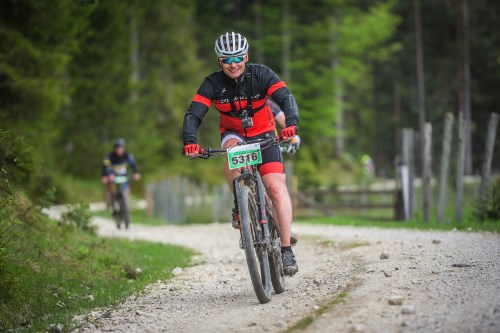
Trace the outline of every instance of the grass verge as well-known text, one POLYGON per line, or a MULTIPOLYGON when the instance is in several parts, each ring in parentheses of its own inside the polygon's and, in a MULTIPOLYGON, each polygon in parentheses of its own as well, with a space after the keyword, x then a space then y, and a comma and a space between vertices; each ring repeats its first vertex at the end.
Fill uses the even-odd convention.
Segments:
POLYGON ((46 220, 24 229, 23 234, 16 239, 9 250, 11 257, 0 265, 0 332, 12 329, 22 332, 34 332, 47 331, 50 324, 64 324, 64 332, 71 329, 73 316, 84 313, 93 308, 112 305, 140 290, 149 283, 171 277, 171 272, 174 267, 187 265, 190 257, 194 254, 191 250, 176 246, 138 241, 134 242, 118 239, 104 239, 75 228, 58 226, 54 221, 46 220), (139 267, 143 273, 133 278, 129 274, 139 267))
POLYGON ((453 223, 443 223, 441 224, 431 220, 428 224, 421 221, 408 221, 404 222, 394 221, 383 221, 371 220, 359 218, 343 216, 336 216, 334 217, 322 217, 296 221, 299 223, 323 224, 330 225, 370 227, 395 228, 406 228, 426 230, 451 230, 455 229, 460 230, 467 230, 500 232, 500 221, 491 221, 479 222, 472 219, 466 219, 461 223, 451 222, 453 223))
POLYGON ((342 303, 348 294, 347 290, 342 290, 334 299, 326 303, 316 310, 311 314, 303 318, 287 329, 284 333, 290 333, 302 331, 312 324, 317 317, 329 311, 337 304, 342 303))
POLYGON ((53 182, 56 188, 56 200, 60 203, 86 203, 99 202, 104 200, 104 188, 97 177, 95 180, 87 180, 66 176, 59 175, 53 178, 53 182))

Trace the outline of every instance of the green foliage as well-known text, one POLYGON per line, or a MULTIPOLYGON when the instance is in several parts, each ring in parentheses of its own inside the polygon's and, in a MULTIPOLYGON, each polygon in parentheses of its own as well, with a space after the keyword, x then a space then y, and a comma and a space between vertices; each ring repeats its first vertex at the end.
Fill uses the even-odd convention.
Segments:
POLYGON ((474 214, 474 217, 481 221, 485 221, 500 222, 500 178, 496 178, 491 185, 487 192, 487 196, 484 202, 476 202, 474 214))
POLYGON ((59 204, 68 204, 85 203, 85 204, 102 201, 104 197, 104 186, 98 179, 92 180, 85 180, 81 178, 77 178, 59 173, 54 173, 47 177, 47 181, 55 188, 53 202, 59 204))
POLYGON ((166 162, 173 164, 172 156, 179 156, 180 146, 180 127, 187 106, 203 77, 199 74, 200 64, 196 57, 197 51, 191 21, 195 5, 181 1, 164 1, 154 0, 145 5, 139 1, 114 3, 109 1, 100 3, 90 17, 89 35, 84 40, 85 45, 68 68, 72 86, 71 103, 63 113, 63 130, 59 145, 68 147, 60 157, 63 170, 79 176, 95 177, 103 155, 111 149, 112 138, 125 137, 143 172, 156 171, 166 162))
POLYGON ((29 219, 28 213, 30 212, 32 205, 24 196, 22 191, 33 192, 34 175, 38 170, 38 164, 34 156, 33 149, 27 145, 22 137, 16 136, 13 133, 0 129, 0 281, 2 278, 3 268, 7 260, 11 260, 13 255, 8 250, 9 246, 13 243, 21 229, 21 224, 24 220, 29 219))
MULTIPOLYGON (((213 175, 217 163, 189 163, 180 156, 182 118, 192 96, 205 76, 218 68, 212 51, 214 39, 226 30, 238 30, 250 38, 250 60, 264 63, 284 77, 286 67, 291 69, 287 82, 297 99, 301 112, 301 134, 309 150, 296 156, 300 179, 305 185, 325 182, 311 169, 325 170, 334 155, 334 139, 340 135, 346 137, 346 151, 355 156, 367 153, 373 156, 378 170, 390 172, 395 154, 396 129, 416 124, 413 2, 409 1, 379 0, 373 1, 324 0, 315 2, 271 0, 264 2, 219 2, 170 0, 132 1, 124 2, 63 0, 55 2, 29 0, 25 1, 5 0, 0 5, 0 125, 22 135, 43 160, 43 171, 51 170, 38 178, 46 183, 38 193, 45 194, 47 186, 63 173, 76 177, 97 178, 102 155, 107 152, 114 137, 126 137, 143 171, 160 176, 173 172, 221 180, 213 175), (340 107, 336 100, 337 92, 341 95, 344 124, 340 134, 334 126, 340 107), (401 120, 393 117, 396 85, 401 97, 401 120), (290 35, 290 63, 284 64, 284 37, 290 35), (284 10, 286 2, 289 8, 288 15, 284 10)), ((440 125, 444 112, 456 110, 460 92, 461 50, 461 8, 459 2, 426 1, 422 1, 424 51, 428 108, 428 119, 435 124, 434 142, 440 142, 440 125)), ((494 26, 498 4, 480 0, 470 1, 471 35, 485 38, 471 38, 473 127, 478 128, 487 118, 487 110, 493 110, 497 104, 498 35, 486 33, 494 26)), ((211 109, 198 135, 204 145, 218 145, 217 112, 211 109)), ((476 130, 474 137, 475 146, 482 145, 484 133, 476 130)))
POLYGON ((0 3, 0 38, 1 42, 0 47, 0 123, 4 128, 17 129, 31 139, 36 139, 37 147, 44 154, 51 154, 51 145, 59 130, 55 125, 57 115, 67 98, 67 85, 66 68, 71 59, 72 54, 78 49, 79 43, 78 37, 87 26, 86 16, 92 9, 93 5, 81 5, 75 0, 64 0, 55 2, 30 0, 21 2, 9 0, 0 3))
POLYGON ((70 207, 68 211, 62 214, 61 218, 59 221, 59 225, 65 227, 70 227, 80 229, 87 232, 91 233, 95 233, 95 227, 91 223, 91 218, 92 216, 89 209, 89 206, 84 204, 77 204, 77 205, 70 207))
POLYGON ((140 241, 134 242, 117 239, 104 239, 75 228, 61 228, 52 221, 44 219, 38 228, 27 229, 22 238, 11 245, 11 252, 18 251, 18 259, 5 263, 0 280, 0 332, 16 329, 21 331, 36 332, 47 331, 49 324, 62 323, 69 332, 73 316, 87 312, 91 309, 113 305, 158 279, 170 278, 172 268, 186 266, 193 252, 181 247, 140 241), (125 269, 130 268, 141 268, 144 273, 133 280, 128 279, 125 269))
MULTIPOLYGON (((87 201, 101 199, 96 182, 81 192, 75 190, 79 178, 97 179, 102 156, 110 149, 111 139, 125 136, 143 172, 158 178, 181 173, 211 183, 222 182, 221 160, 193 162, 180 155, 182 118, 196 89, 206 75, 219 69, 212 50, 214 39, 221 33, 231 30, 240 31, 250 39, 250 61, 265 63, 286 80, 300 107, 303 148, 295 158, 295 167, 301 187, 332 186, 346 178, 353 179, 346 171, 333 180, 332 160, 337 159, 334 142, 341 134, 346 140, 346 153, 356 157, 366 153, 373 156, 379 174, 392 175, 399 127, 415 127, 416 121, 414 5, 411 1, 377 0, 351 0, 236 2, 162 0, 120 2, 83 0, 39 1, 4 0, 0 7, 0 125, 16 135, 3 143, 7 150, 16 151, 18 161, 2 158, 3 164, 13 168, 13 182, 22 183, 33 203, 47 205, 39 200, 56 186, 55 199, 59 201, 87 201), (345 126, 339 132, 334 125, 342 108, 345 126), (285 56, 285 35, 290 36, 289 64, 285 56), (399 95, 401 103, 400 119, 393 114, 399 95)), ((433 142, 439 146, 443 113, 460 109, 462 57, 461 3, 456 1, 446 2, 422 0, 424 49, 428 120, 433 122, 433 142)), ((500 2, 477 1, 470 2, 473 123, 474 147, 482 148, 485 132, 478 130, 498 104, 498 34, 488 34, 494 25, 500 2)), ((199 134, 200 142, 206 146, 218 146, 218 113, 212 109, 205 119, 199 134)), ((498 157, 494 157, 493 165, 498 165, 498 157)))
POLYGON ((33 189, 33 184, 35 181, 35 177, 38 173, 40 169, 40 160, 32 144, 28 143, 23 136, 17 135, 10 131, 0 129, 0 193, 3 194, 11 193, 14 188, 33 189))

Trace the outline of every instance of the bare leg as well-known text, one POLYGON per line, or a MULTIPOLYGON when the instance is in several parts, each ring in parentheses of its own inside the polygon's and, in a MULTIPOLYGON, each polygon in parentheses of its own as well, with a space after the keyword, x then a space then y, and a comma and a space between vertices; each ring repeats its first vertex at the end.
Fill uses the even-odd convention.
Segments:
POLYGON ((292 205, 285 181, 286 177, 285 174, 272 173, 263 176, 262 178, 268 194, 272 200, 278 229, 280 233, 282 246, 290 246, 290 231, 292 220, 292 205))
MULTIPOLYGON (((233 170, 229 169, 228 163, 226 159, 226 161, 224 167, 224 171, 225 177, 232 191, 234 192, 233 186, 233 182, 238 176, 240 174, 237 169, 233 170)), ((229 148, 237 145, 237 143, 241 141, 237 139, 229 139, 224 143, 223 148, 229 148)))

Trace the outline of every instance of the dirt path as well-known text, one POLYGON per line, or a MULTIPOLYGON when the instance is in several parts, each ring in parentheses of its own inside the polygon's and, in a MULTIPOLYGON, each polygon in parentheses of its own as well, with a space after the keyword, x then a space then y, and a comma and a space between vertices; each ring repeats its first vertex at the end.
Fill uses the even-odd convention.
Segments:
POLYGON ((303 318, 312 315, 315 321, 304 331, 312 332, 500 332, 500 236, 492 234, 453 232, 423 232, 419 231, 301 225, 295 227, 301 238, 295 249, 299 262, 299 274, 287 280, 287 292, 274 296, 269 304, 260 305, 253 292, 243 252, 238 248, 238 233, 228 225, 220 224, 189 226, 150 227, 136 224, 128 231, 119 231, 106 219, 95 219, 100 234, 107 237, 122 237, 178 244, 194 248, 204 254, 203 263, 187 269, 170 281, 160 281, 149 286, 141 297, 132 296, 116 308, 93 312, 78 319, 83 323, 80 332, 284 332, 303 318), (348 289, 347 295, 341 303, 332 305, 323 315, 315 315, 342 291, 348 289), (402 305, 389 305, 388 300, 393 296, 402 297, 402 305), (379 258, 382 251, 388 252, 389 259, 383 260, 379 258), (401 314, 402 309, 411 314, 401 314))
POLYGON ((365 269, 357 278, 356 286, 351 290, 343 303, 317 319, 305 332, 500 332, 500 237, 496 234, 461 232, 427 232, 407 230, 400 230, 304 226, 297 229, 303 234, 314 235, 340 240, 354 238, 367 245, 354 248, 349 252, 363 259, 365 269), (390 305, 389 300, 397 302, 402 299, 402 305, 390 305), (383 251, 390 257, 385 260, 379 259, 383 251))

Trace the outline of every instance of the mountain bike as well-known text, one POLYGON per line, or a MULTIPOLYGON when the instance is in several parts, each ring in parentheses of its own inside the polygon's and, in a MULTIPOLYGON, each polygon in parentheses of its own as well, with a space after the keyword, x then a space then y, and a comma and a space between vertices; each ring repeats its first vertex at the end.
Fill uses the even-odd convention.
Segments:
POLYGON ((126 230, 128 229, 131 221, 130 216, 130 204, 128 195, 129 181, 128 176, 121 175, 123 176, 115 176, 114 180, 113 203, 113 218, 115 221, 118 229, 121 229, 121 223, 124 222, 126 230))
POLYGON ((273 215, 272 203, 266 192, 257 166, 262 162, 261 151, 273 145, 279 145, 279 141, 275 138, 268 138, 249 141, 241 143, 234 147, 226 149, 220 149, 210 148, 204 149, 203 153, 193 158, 200 158, 207 159, 214 156, 227 156, 230 169, 236 169, 240 171, 240 175, 233 181, 235 211, 239 220, 239 227, 241 239, 240 248, 244 249, 250 276, 254 290, 260 303, 268 303, 271 299, 272 288, 277 293, 282 293, 285 289, 285 278, 282 265, 280 236, 273 215))

